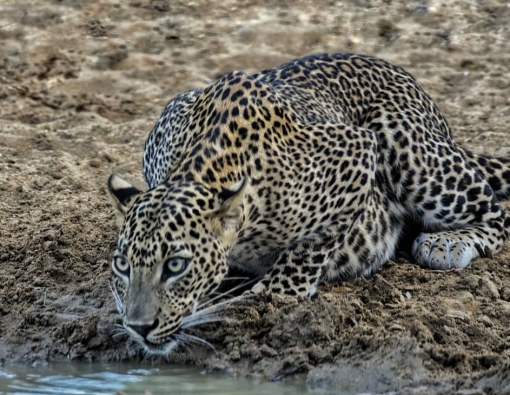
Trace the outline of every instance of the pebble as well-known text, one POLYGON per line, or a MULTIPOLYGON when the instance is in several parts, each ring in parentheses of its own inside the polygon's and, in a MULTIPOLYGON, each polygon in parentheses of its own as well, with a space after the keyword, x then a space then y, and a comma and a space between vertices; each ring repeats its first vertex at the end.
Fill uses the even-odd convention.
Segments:
POLYGON ((497 287, 492 281, 487 278, 482 277, 479 281, 479 285, 477 289, 477 294, 481 296, 485 296, 490 298, 493 299, 499 299, 500 295, 497 287))
POLYGON ((477 321, 483 323, 485 327, 493 327, 493 323, 488 316, 484 315, 480 315, 477 319, 477 321))

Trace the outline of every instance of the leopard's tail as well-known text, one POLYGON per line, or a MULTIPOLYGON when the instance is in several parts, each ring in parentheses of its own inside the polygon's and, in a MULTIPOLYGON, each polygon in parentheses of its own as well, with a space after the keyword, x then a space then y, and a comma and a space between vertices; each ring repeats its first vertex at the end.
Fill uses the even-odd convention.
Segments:
POLYGON ((510 198, 510 158, 497 158, 484 155, 478 155, 462 147, 458 147, 462 155, 471 166, 481 175, 487 180, 493 190, 499 199, 506 199, 510 198))

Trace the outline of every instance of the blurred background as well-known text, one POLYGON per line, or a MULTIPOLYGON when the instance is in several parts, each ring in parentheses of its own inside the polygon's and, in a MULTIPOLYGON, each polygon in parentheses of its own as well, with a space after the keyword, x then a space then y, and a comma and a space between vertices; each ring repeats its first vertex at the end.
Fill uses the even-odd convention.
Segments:
POLYGON ((510 86, 509 70, 510 58, 510 2, 494 0, 360 0, 344 1, 322 0, 224 0, 220 1, 198 0, 189 1, 175 0, 34 0, 14 1, 2 0, 0 6, 0 118, 64 129, 99 118, 115 123, 143 119, 154 122, 167 101, 178 92, 208 85, 228 71, 238 69, 249 73, 272 67, 292 58, 318 52, 355 52, 379 56, 407 68, 438 102, 462 138, 476 139, 479 133, 487 132, 486 120, 490 119, 490 133, 503 132, 509 122, 508 95, 501 94, 510 86))

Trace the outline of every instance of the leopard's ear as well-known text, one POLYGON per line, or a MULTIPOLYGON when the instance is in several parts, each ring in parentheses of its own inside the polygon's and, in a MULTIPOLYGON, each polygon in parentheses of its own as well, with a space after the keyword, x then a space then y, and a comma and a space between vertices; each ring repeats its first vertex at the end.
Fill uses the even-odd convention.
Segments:
POLYGON ((246 190, 249 184, 249 179, 246 177, 228 188, 223 189, 217 196, 219 207, 208 215, 211 218, 215 220, 217 231, 220 235, 237 227, 241 220, 243 207, 242 203, 244 201, 246 190))
POLYGON ((133 203, 136 197, 142 192, 117 174, 112 174, 108 180, 108 188, 109 194, 113 204, 116 209, 117 213, 117 218, 120 226, 122 223, 125 215, 133 203))

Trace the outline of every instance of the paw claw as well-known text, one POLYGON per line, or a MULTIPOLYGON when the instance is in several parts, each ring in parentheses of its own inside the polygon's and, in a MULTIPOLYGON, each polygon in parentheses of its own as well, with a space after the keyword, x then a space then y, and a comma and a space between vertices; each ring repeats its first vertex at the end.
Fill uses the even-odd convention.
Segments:
POLYGON ((265 291, 266 290, 266 286, 261 282, 257 282, 251 289, 251 292, 255 294, 259 294, 265 291))

